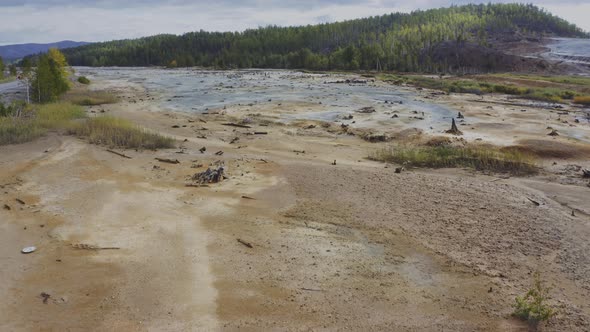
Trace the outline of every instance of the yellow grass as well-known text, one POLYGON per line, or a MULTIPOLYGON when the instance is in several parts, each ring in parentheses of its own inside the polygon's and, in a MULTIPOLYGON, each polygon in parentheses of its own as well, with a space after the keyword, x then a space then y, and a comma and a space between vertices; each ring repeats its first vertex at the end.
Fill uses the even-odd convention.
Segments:
POLYGON ((81 137, 87 138, 91 143, 105 145, 113 147, 153 149, 164 148, 169 148, 173 147, 174 139, 163 136, 159 134, 150 132, 126 120, 107 116, 104 117, 91 118, 86 121, 78 123, 71 127, 70 132, 81 137))

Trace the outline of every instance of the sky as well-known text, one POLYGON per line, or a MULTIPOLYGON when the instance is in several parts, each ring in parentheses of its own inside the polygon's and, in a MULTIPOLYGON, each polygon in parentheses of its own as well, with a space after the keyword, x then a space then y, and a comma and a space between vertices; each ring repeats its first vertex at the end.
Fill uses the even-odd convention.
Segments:
MULTIPOLYGON (((65 40, 86 41, 90 42, 141 37, 164 33, 181 34, 186 32, 202 30, 213 31, 236 31, 270 25, 282 26, 315 24, 384 14, 394 12, 408 12, 418 9, 425 9, 476 2, 476 0, 411 0, 213 0, 33 0, 0 0, 0 45, 27 43, 45 43, 65 40)), ((585 30, 590 32, 590 21, 587 17, 590 12, 590 0, 528 0, 579 26, 585 30)), ((484 2, 513 2, 502 0, 489 0, 484 2)))

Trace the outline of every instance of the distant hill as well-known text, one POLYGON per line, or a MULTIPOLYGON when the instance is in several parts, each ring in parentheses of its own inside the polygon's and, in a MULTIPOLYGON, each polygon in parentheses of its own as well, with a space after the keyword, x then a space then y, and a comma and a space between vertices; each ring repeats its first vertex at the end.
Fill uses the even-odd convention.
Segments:
POLYGON ((576 26, 534 5, 514 4, 482 4, 458 6, 405 13, 398 13, 333 23, 293 27, 272 26, 240 32, 193 32, 182 35, 160 35, 138 39, 96 43, 63 51, 71 65, 98 66, 153 66, 186 67, 196 66, 226 68, 278 68, 324 70, 390 70, 416 72, 464 72, 527 70, 532 66, 543 66, 516 56, 510 56, 499 49, 508 40, 512 42, 535 40, 540 44, 544 37, 573 37, 588 38, 588 34, 576 26))
POLYGON ((7 60, 14 60, 22 58, 29 55, 33 55, 38 53, 45 52, 51 48, 56 48, 61 49, 75 47, 90 44, 86 42, 65 41, 55 42, 56 43, 41 44, 31 43, 0 46, 0 57, 7 60))

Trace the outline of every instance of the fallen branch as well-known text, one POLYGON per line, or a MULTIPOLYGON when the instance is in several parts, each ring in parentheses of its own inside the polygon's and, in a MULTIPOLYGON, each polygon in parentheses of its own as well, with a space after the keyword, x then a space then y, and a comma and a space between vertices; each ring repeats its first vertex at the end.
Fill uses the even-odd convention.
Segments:
POLYGON ((15 200, 22 205, 23 205, 27 204, 22 200, 18 198, 15 199, 15 200))
POLYGON ((249 248, 253 248, 253 245, 250 243, 238 238, 237 241, 245 246, 249 248))
POLYGON ((122 157, 124 158, 131 159, 132 159, 132 158, 122 153, 120 153, 110 149, 107 149, 106 151, 122 157))
POLYGON ((318 289, 302 288, 301 289, 301 290, 306 291, 321 292, 325 291, 324 290, 318 289))
POLYGON ((254 132, 255 135, 266 135, 269 133, 267 132, 254 132))
POLYGON ((537 206, 538 206, 542 205, 538 202, 532 199, 527 197, 527 199, 537 206))
POLYGON ((155 158, 157 161, 166 163, 175 164, 180 164, 180 161, 176 160, 178 159, 171 160, 173 159, 161 158, 155 158))
POLYGON ((254 200, 256 199, 248 196, 243 195, 242 197, 241 195, 241 198, 250 200, 254 200))
POLYGON ((228 126, 243 128, 251 128, 251 126, 244 125, 240 124, 232 123, 224 123, 221 125, 228 126))
POLYGON ((203 187, 207 187, 207 188, 211 186, 204 184, 187 184, 184 186, 189 187, 198 187, 196 188, 203 187))
POLYGON ((121 248, 117 247, 100 247, 92 245, 84 244, 72 244, 72 247, 76 249, 87 250, 118 250, 121 248))

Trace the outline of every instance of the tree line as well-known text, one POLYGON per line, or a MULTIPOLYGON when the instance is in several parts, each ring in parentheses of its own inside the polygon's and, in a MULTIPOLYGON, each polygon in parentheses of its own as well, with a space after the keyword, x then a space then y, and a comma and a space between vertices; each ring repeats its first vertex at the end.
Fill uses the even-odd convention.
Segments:
POLYGON ((78 66, 151 66, 190 67, 195 66, 225 68, 275 68, 325 70, 384 70, 436 72, 449 71, 449 65, 446 60, 435 57, 436 48, 446 43, 459 46, 465 43, 475 43, 486 47, 492 37, 501 35, 583 37, 589 37, 582 29, 533 5, 515 4, 483 4, 459 6, 406 13, 396 13, 362 19, 333 23, 294 27, 284 27, 272 26, 240 32, 193 32, 182 35, 159 35, 145 38, 99 43, 63 50, 70 64, 78 66))

